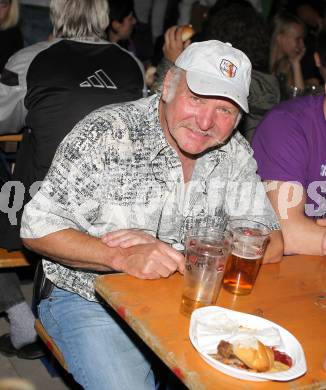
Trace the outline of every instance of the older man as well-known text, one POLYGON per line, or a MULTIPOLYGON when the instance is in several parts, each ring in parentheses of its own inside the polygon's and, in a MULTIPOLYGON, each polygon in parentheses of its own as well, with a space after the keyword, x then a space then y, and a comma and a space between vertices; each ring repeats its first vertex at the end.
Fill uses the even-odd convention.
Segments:
MULTIPOLYGON (((268 185, 268 195, 275 210, 279 216, 284 237, 284 248, 286 254, 305 254, 326 255, 326 114, 326 99, 324 93, 316 96, 307 96, 282 103, 269 112, 259 126, 253 142, 253 146, 258 165, 258 172, 262 178, 268 185)), ((315 61, 326 83, 326 31, 321 31, 318 37, 317 46, 315 54, 315 61)))
POLYGON ((255 172, 257 168, 249 145, 239 134, 231 135, 243 111, 248 111, 247 98, 249 89, 251 65, 247 57, 240 51, 217 40, 191 44, 177 59, 176 66, 169 71, 165 79, 161 96, 156 95, 130 103, 104 107, 92 113, 77 125, 59 147, 51 168, 40 190, 25 209, 21 234, 26 246, 46 256, 43 264, 46 276, 55 286, 49 298, 42 300, 39 307, 41 321, 60 348, 75 379, 87 389, 114 388, 153 389, 153 379, 150 366, 140 348, 121 326, 115 316, 98 302, 94 291, 93 282, 99 271, 122 271, 139 278, 154 278, 167 277, 176 271, 184 272, 184 256, 174 249, 173 244, 183 242, 185 231, 193 226, 224 226, 228 220, 240 217, 263 222, 274 230, 263 262, 279 262, 283 250, 278 221, 255 172))

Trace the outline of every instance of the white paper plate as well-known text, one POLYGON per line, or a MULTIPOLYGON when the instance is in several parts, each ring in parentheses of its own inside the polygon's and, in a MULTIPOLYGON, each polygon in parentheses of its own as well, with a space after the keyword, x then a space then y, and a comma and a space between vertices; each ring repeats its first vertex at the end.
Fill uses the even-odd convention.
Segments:
MULTIPOLYGON (((204 360, 213 367, 226 374, 237 378, 252 381, 264 381, 268 380, 279 381, 288 381, 294 379, 303 375, 307 369, 306 362, 303 350, 299 342, 292 334, 282 327, 273 322, 260 317, 223 308, 216 306, 210 306, 197 309, 192 313, 190 324, 189 335, 191 342, 204 360), (269 327, 273 327, 279 330, 284 348, 279 350, 287 353, 292 358, 293 364, 289 370, 275 373, 255 373, 229 366, 218 361, 210 356, 203 350, 199 347, 196 333, 197 323, 198 319, 203 319, 207 315, 213 313, 223 313, 231 319, 238 321, 240 325, 254 329, 261 329, 269 327)), ((217 348, 217 343, 214 347, 217 348)))

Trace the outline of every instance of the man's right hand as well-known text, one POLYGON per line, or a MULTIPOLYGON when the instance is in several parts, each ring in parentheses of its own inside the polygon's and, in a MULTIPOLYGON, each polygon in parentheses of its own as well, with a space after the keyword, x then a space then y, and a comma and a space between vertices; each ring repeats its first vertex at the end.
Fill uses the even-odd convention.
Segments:
POLYGON ((168 277, 176 271, 183 273, 184 271, 184 256, 180 253, 168 245, 156 239, 154 243, 142 244, 123 249, 123 255, 121 258, 113 260, 113 268, 124 272, 141 279, 156 279, 162 277, 168 277))

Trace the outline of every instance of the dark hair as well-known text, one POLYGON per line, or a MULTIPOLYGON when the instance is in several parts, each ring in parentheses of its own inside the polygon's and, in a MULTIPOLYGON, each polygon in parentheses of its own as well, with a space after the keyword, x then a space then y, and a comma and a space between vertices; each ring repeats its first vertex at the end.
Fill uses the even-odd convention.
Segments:
POLYGON ((264 72, 268 72, 269 48, 268 28, 261 16, 250 4, 244 1, 235 1, 209 14, 204 27, 204 33, 205 39, 216 39, 225 42, 230 42, 232 46, 244 52, 249 58, 252 64, 253 69, 264 72))
POLYGON ((113 21, 123 22, 123 19, 129 15, 134 12, 134 7, 133 0, 109 0, 109 6, 110 10, 109 15, 110 23, 113 21))
POLYGON ((317 37, 315 51, 319 54, 320 58, 321 64, 323 67, 326 67, 326 31, 325 29, 320 31, 317 37))

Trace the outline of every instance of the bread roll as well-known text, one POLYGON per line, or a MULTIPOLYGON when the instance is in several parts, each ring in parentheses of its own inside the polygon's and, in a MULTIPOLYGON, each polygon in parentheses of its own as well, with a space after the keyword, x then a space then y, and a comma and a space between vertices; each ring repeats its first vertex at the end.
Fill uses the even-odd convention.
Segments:
POLYGON ((181 38, 183 42, 184 42, 190 39, 195 33, 195 32, 191 25, 184 25, 186 26, 181 26, 182 30, 181 38))
POLYGON ((274 365, 274 354, 271 348, 264 345, 259 341, 257 341, 257 346, 256 348, 245 346, 238 344, 233 347, 233 351, 237 358, 244 362, 245 365, 259 372, 264 372, 270 370, 274 365))

